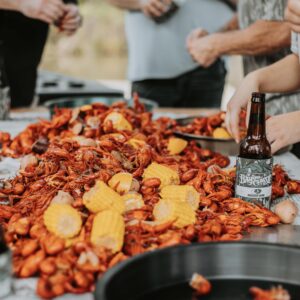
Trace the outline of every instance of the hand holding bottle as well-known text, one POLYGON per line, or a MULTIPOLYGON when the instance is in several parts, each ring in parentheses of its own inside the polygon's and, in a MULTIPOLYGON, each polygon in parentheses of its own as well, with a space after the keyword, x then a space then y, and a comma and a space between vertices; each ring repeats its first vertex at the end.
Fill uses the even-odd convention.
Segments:
MULTIPOLYGON (((229 102, 227 106, 227 110, 226 117, 225 121, 227 129, 233 137, 238 144, 240 142, 239 121, 239 116, 242 108, 246 108, 249 103, 251 96, 252 92, 259 92, 259 86, 257 78, 255 73, 251 73, 245 77, 240 86, 235 93, 229 102)), ((248 114, 249 116, 249 109, 247 109, 248 114)), ((248 121, 248 116, 247 119, 248 121)))
POLYGON ((143 13, 147 16, 151 18, 155 18, 160 17, 165 14, 168 10, 170 5, 172 2, 172 0, 162 0, 164 1, 158 0, 141 0, 141 9, 143 13))

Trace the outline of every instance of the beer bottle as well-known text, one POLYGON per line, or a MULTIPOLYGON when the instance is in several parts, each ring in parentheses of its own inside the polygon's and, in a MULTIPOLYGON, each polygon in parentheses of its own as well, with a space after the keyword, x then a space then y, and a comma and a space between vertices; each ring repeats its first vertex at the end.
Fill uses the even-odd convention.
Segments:
POLYGON ((272 165, 273 161, 271 153, 271 146, 266 137, 265 114, 265 94, 259 93, 253 93, 251 101, 251 110, 247 135, 240 145, 240 151, 236 165, 236 184, 235 189, 236 197, 252 202, 261 204, 270 209, 272 186, 272 165))

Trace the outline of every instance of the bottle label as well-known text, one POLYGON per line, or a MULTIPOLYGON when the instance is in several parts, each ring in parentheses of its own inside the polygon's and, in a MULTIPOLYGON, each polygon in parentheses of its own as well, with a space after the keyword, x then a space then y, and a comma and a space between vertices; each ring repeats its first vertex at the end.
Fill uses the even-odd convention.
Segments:
POLYGON ((269 208, 271 199, 272 189, 272 171, 273 159, 247 159, 239 157, 238 156, 236 166, 236 182, 235 191, 236 197, 241 198, 247 201, 254 202, 258 202, 263 205, 269 208))

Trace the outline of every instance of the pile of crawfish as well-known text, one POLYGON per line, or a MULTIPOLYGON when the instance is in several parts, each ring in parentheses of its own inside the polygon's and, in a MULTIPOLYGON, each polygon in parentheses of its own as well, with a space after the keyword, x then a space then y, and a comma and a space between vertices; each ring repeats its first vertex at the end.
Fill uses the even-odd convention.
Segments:
MULTIPOLYGON (((175 245, 195 242, 240 240, 249 230, 250 226, 270 226, 280 223, 279 218, 269 210, 233 197, 235 174, 234 170, 223 170, 229 163, 229 158, 201 147, 191 141, 180 155, 169 155, 167 148, 168 140, 172 135, 176 122, 169 118, 152 119, 151 113, 145 111, 144 106, 135 100, 134 108, 129 108, 123 103, 117 103, 109 107, 102 104, 92 104, 74 110, 66 109, 57 110, 51 121, 43 120, 28 127, 12 140, 8 133, 0 132, 1 155, 17 158, 21 157, 21 169, 14 179, 0 182, 0 201, 7 205, 0 205, 0 222, 4 227, 6 240, 13 253, 13 271, 16 276, 22 278, 38 276, 37 293, 44 298, 51 298, 66 293, 82 293, 94 290, 96 279, 108 269, 131 256, 152 250, 175 245), (125 213, 126 229, 124 245, 122 251, 114 254, 105 248, 91 245, 90 236, 94 215, 84 207, 82 198, 84 193, 93 187, 97 179, 106 182, 115 174, 122 171, 131 173, 138 180, 145 204, 143 208, 125 213), (180 176, 181 184, 193 185, 201 195, 201 202, 198 210, 196 223, 179 230, 172 223, 153 225, 152 207, 159 201, 159 186, 155 180, 143 182, 141 175, 146 167, 153 161, 176 168, 180 176), (71 241, 62 239, 48 232, 43 222, 43 213, 60 190, 66 193, 72 200, 72 206, 81 213, 83 225, 79 235, 71 241), (104 123, 105 116, 114 111, 121 113, 133 127, 132 131, 117 132, 111 123, 104 123), (131 138, 142 140, 144 144, 136 149, 126 142, 131 138)), ((274 173, 275 196, 281 193, 281 188, 288 187, 290 193, 300 193, 300 183, 289 180, 288 176, 280 167, 276 167, 274 173)))
MULTIPOLYGON (((202 136, 215 137, 214 132, 217 129, 224 129, 225 133, 227 132, 227 135, 221 138, 231 138, 229 134, 226 129, 225 122, 225 118, 226 112, 220 112, 211 116, 207 116, 195 117, 190 123, 185 125, 181 125, 177 124, 175 130, 182 133, 192 134, 202 136)), ((245 138, 247 129, 246 124, 246 110, 241 110, 239 118, 239 126, 240 134, 241 138, 245 138)))

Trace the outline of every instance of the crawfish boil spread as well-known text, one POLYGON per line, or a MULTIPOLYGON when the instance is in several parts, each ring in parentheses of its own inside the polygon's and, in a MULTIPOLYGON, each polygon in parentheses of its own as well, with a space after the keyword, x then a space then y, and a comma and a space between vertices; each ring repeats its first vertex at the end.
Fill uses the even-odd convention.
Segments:
MULTIPOLYGON (((165 247, 196 242, 240 240, 251 226, 265 227, 278 224, 281 218, 267 209, 233 197, 234 191, 235 169, 223 169, 229 165, 229 158, 200 147, 195 143, 176 138, 172 134, 177 125, 175 121, 169 118, 152 119, 151 113, 145 111, 143 106, 136 100, 134 107, 130 108, 123 103, 117 103, 110 107, 100 104, 87 105, 74 110, 66 109, 57 110, 51 121, 43 120, 28 127, 14 139, 4 132, 0 133, 0 141, 2 145, 2 155, 21 159, 21 169, 14 179, 0 183, 0 200, 8 205, 0 205, 0 219, 5 231, 6 240, 13 253, 13 268, 15 276, 22 278, 38 276, 37 294, 45 299, 68 293, 82 293, 94 290, 96 279, 114 265, 134 255, 165 247)), ((275 166, 273 174, 273 198, 281 196, 286 187, 289 193, 300 193, 300 183, 292 181, 280 166, 275 166)), ((211 124, 208 118, 207 127, 211 124)))

